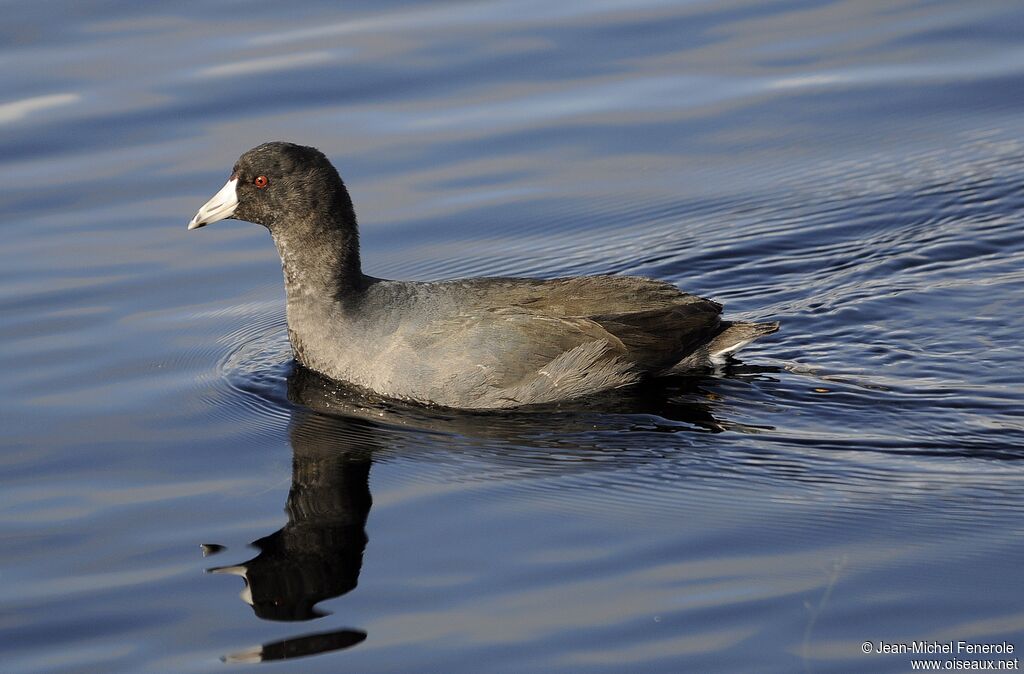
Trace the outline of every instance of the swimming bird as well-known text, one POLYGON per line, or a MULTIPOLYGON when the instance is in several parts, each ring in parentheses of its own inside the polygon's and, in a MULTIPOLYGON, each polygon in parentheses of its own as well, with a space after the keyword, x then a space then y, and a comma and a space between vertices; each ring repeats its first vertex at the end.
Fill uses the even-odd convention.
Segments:
POLYGON ((226 184, 196 214, 187 227, 190 231, 229 217, 263 225, 269 230, 282 261, 286 293, 288 335, 296 361, 329 378, 354 384, 391 398, 457 408, 485 409, 557 402, 639 383, 644 379, 715 367, 757 337, 777 331, 779 324, 723 321, 720 303, 682 292, 670 283, 638 277, 605 275, 545 279, 519 278, 478 278, 425 282, 378 279, 362 273, 356 216, 350 196, 336 169, 319 149, 284 142, 270 142, 246 151, 236 162, 226 184))

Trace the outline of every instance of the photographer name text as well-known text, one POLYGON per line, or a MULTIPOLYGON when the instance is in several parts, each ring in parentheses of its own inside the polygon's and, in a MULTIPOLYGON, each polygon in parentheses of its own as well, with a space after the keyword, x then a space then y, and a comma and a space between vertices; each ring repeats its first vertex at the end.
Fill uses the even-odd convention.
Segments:
POLYGON ((1013 654, 1015 649, 1013 644, 1005 641, 996 643, 978 643, 960 640, 944 642, 923 640, 907 642, 888 642, 880 640, 875 642, 864 642, 862 650, 866 653, 887 654, 960 654, 964 655, 975 654, 1013 654))

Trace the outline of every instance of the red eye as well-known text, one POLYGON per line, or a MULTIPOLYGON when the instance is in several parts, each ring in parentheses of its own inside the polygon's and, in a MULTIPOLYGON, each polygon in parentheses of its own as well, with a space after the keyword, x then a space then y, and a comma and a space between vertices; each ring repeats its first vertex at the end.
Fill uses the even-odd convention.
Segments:
POLYGON ((265 188, 269 183, 269 179, 265 176, 261 175, 256 178, 253 183, 256 187, 261 189, 265 188))

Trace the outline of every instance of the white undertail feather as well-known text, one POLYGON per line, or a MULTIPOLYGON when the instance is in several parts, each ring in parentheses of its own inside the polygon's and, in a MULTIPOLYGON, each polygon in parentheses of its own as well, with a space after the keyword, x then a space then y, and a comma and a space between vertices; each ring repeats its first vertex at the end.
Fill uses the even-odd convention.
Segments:
POLYGON ((725 364, 731 354, 741 349, 753 341, 754 338, 743 340, 725 348, 709 353, 709 359, 712 365, 717 367, 725 364))
POLYGON ((776 332, 779 326, 777 322, 763 323, 730 322, 708 343, 698 348, 670 370, 670 373, 678 373, 710 367, 716 369, 726 365, 730 356, 761 336, 776 332))

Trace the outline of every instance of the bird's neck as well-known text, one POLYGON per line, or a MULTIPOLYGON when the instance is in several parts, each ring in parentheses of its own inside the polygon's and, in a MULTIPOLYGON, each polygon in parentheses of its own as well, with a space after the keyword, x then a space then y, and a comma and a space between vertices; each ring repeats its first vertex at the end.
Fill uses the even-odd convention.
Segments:
POLYGON ((286 231, 271 231, 282 262, 285 286, 289 304, 330 303, 345 304, 365 287, 365 278, 361 271, 358 236, 354 215, 341 213, 332 219, 315 215, 290 221, 286 231))

